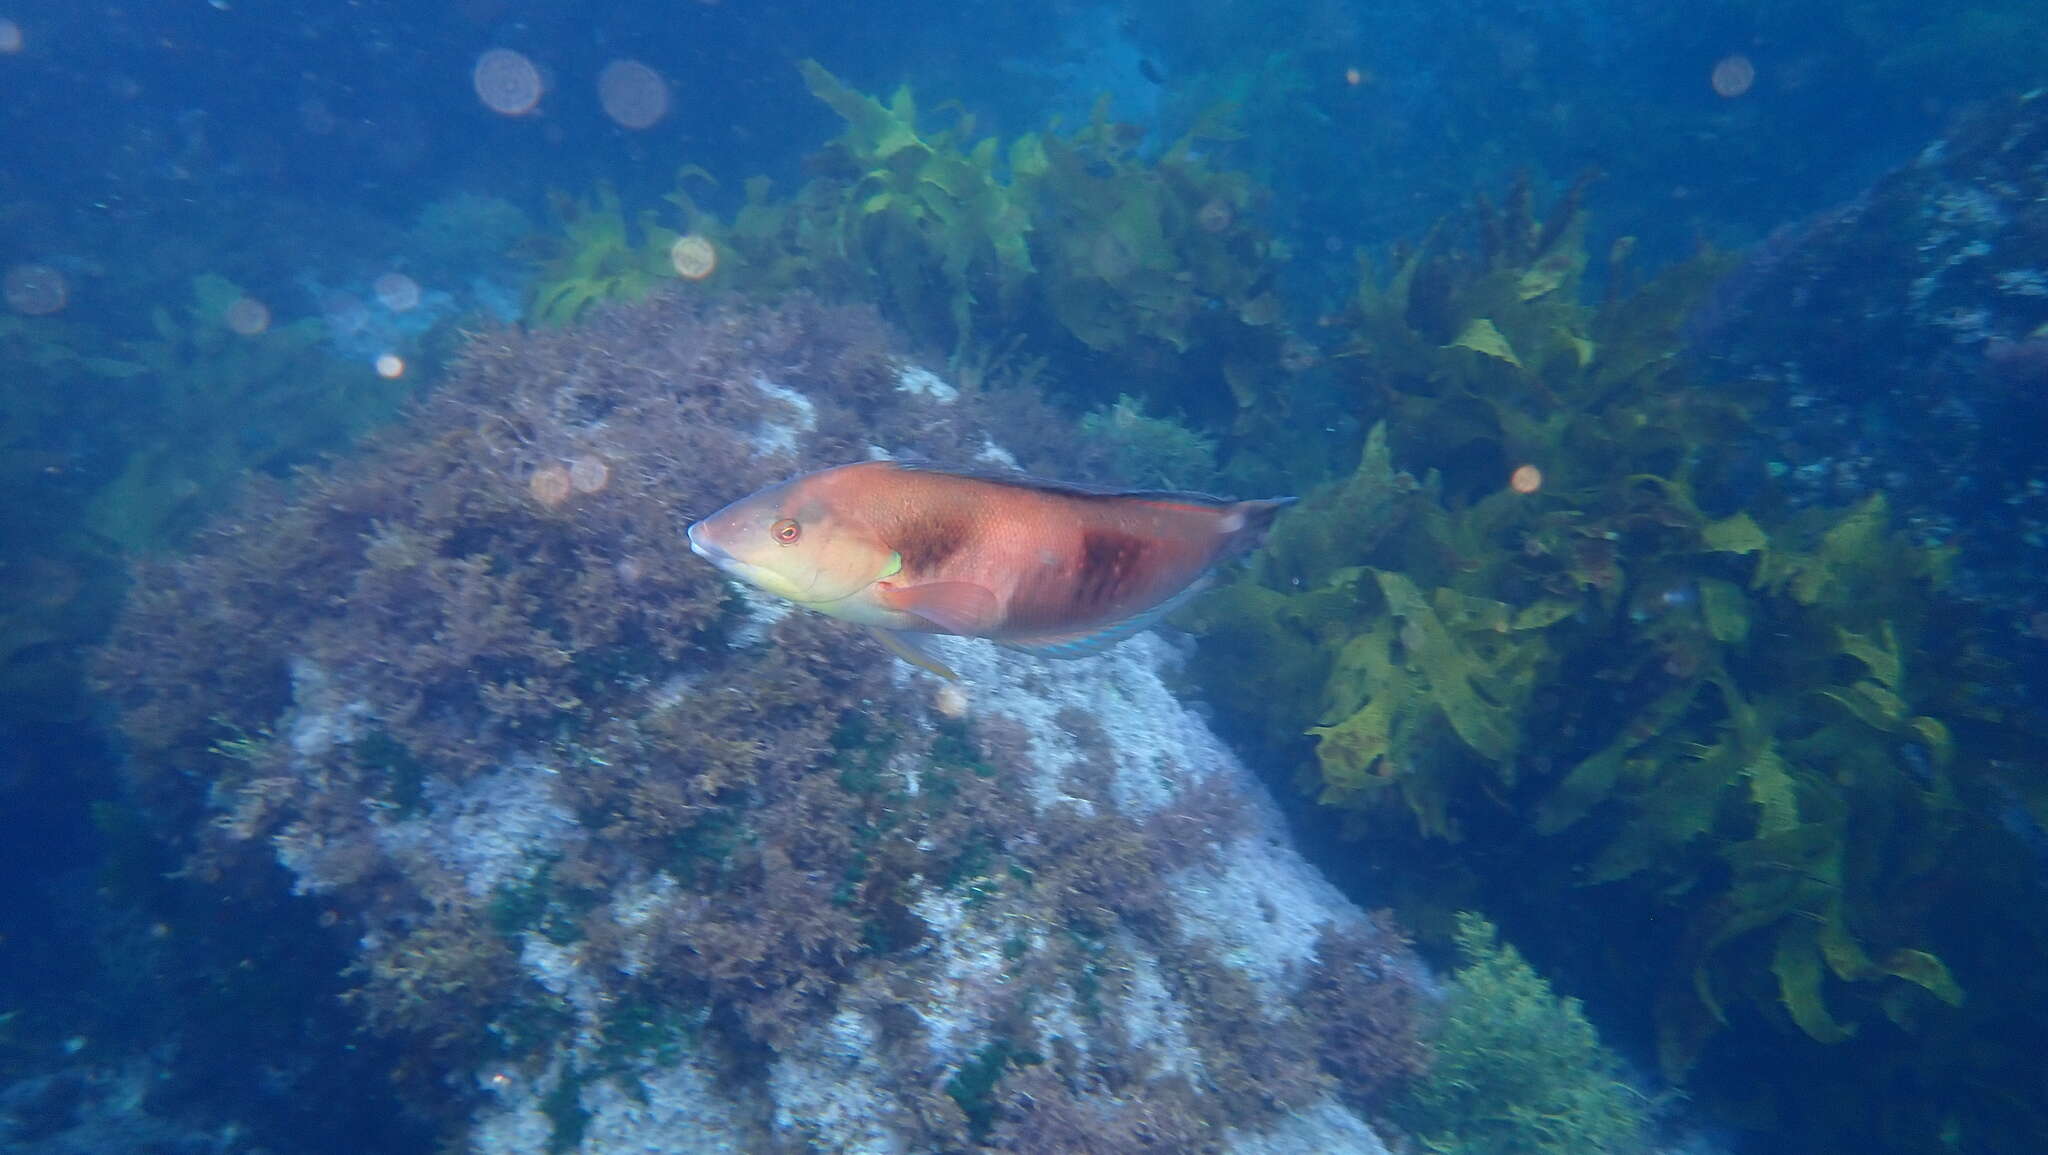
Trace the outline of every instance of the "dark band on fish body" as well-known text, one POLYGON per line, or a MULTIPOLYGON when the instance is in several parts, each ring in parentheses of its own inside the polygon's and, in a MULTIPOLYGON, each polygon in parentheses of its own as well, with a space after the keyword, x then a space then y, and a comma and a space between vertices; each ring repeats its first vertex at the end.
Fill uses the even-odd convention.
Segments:
POLYGON ((1116 603, 1144 562, 1147 549, 1146 542, 1132 535, 1110 530, 1088 530, 1082 534, 1080 563, 1076 574, 1071 604, 1074 610, 1083 614, 1091 614, 1116 603))
POLYGON ((967 522, 961 517, 936 514, 927 514, 907 521, 898 529, 890 545, 901 557, 904 569, 914 574, 929 573, 956 553, 967 541, 967 522))

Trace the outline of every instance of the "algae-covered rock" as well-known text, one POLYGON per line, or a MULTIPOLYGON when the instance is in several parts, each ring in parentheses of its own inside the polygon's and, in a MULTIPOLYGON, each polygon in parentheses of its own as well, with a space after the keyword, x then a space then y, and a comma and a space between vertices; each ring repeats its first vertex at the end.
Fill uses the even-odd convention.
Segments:
POLYGON ((1989 104, 1847 204, 1782 230, 1760 245, 1695 318, 1695 342, 1718 378, 1769 383, 1769 402, 1758 423, 1786 488, 1807 501, 1849 502, 1879 492, 1926 537, 1958 543, 1962 592, 1983 602, 2015 642, 2008 653, 2028 668, 2030 686, 2048 685, 2048 654, 2034 616, 2048 610, 2048 491, 2040 484, 2041 446, 2048 435, 2048 95, 2038 92, 1989 104))
POLYGON ((1021 458, 1061 467, 1073 439, 1022 440, 1058 422, 1040 407, 944 388, 902 362, 873 314, 797 299, 775 308, 708 310, 672 293, 565 327, 484 335, 407 424, 290 488, 266 486, 205 534, 193 556, 148 566, 100 665, 133 748, 129 781, 198 883, 261 892, 281 876, 319 905, 349 951, 349 1011, 411 1057, 394 1079, 452 1149, 482 1153, 586 1150, 907 1152, 1119 1150, 1379 1153, 1367 1115, 1422 1064, 1420 969, 1396 932, 1349 905, 1297 855, 1253 776, 1167 687, 1177 651, 1154 636, 1057 666, 975 641, 939 642, 965 682, 945 688, 831 619, 752 601, 688 551, 689 517, 802 469, 847 460, 875 446, 965 464, 1003 435, 1021 458))

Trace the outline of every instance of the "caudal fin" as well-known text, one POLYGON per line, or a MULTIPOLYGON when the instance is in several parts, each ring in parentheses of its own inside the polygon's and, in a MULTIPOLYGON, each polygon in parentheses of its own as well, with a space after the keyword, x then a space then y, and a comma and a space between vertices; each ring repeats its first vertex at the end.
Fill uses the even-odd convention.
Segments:
POLYGON ((1279 512, 1297 501, 1297 497, 1290 496, 1278 498, 1240 501, 1230 506, 1230 512, 1239 523, 1227 528, 1231 538, 1222 556, 1233 557, 1251 552, 1262 544, 1279 512))

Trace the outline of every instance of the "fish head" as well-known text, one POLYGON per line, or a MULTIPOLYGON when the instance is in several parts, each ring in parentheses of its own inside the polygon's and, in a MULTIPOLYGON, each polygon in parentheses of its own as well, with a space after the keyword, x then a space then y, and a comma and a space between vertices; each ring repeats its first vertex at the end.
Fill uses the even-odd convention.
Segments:
POLYGON ((812 474, 773 486, 741 499, 688 527, 691 550, 734 578, 799 605, 827 613, 901 568, 900 556, 858 515, 860 510, 819 480, 824 474, 812 474))

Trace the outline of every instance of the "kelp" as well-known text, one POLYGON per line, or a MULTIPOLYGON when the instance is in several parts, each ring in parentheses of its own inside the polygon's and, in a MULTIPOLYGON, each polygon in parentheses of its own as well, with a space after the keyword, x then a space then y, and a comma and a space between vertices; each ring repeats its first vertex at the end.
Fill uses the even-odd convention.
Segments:
MULTIPOLYGON (((1707 254, 1596 308, 1580 303, 1584 225, 1575 190, 1543 221, 1520 186, 1503 208, 1478 211, 1476 251, 1451 245, 1446 228, 1379 278, 1368 265, 1342 321, 1361 410, 1383 414, 1353 475, 1303 500, 1244 577, 1197 611, 1206 683, 1280 749, 1297 752, 1305 786, 1323 803, 1364 819, 1400 815, 1423 840, 1454 844, 1478 828, 1523 842, 1464 855, 1464 874, 1533 902, 1575 904, 1586 887, 1650 925, 1677 926, 1654 998, 1660 1063, 1680 1079, 1719 1032, 1764 1022, 1825 1045, 1846 1042, 1875 1021, 1908 1033, 1933 1031, 1972 994, 1941 935, 1941 902, 1975 902, 1966 866, 1993 824, 1972 814, 1999 769, 1960 750, 1956 730, 1999 725, 1969 690, 1985 673, 1940 597, 1949 555, 1900 531, 1880 494, 1845 509, 1794 509, 1772 502, 1745 450, 1748 418, 1740 388, 1696 389, 1675 355, 1683 304, 1726 265, 1707 254), (1545 865, 1537 876, 1486 878, 1487 862, 1545 865), (1420 479, 1395 469, 1395 458, 1437 465, 1420 479)), ((2040 774, 2037 756, 2003 768, 2014 780, 2040 774)))
POLYGON ((1283 349, 1292 340, 1274 280, 1287 252, 1256 220, 1262 193, 1246 174, 1219 167, 1207 154, 1233 134, 1222 116, 1212 117, 1153 157, 1140 152, 1142 134, 1110 118, 1105 100, 1084 125, 1052 126, 1007 140, 977 135, 972 117, 957 109, 949 120, 924 114, 907 86, 883 101, 853 89, 811 60, 799 66, 809 90, 844 121, 844 130, 813 158, 814 176, 789 195, 761 176, 744 184, 744 203, 728 220, 700 205, 679 179, 670 214, 641 213, 636 241, 615 198, 601 188, 593 208, 562 215, 570 234, 543 275, 533 312, 537 320, 566 320, 591 301, 639 295, 651 278, 668 277, 666 244, 681 232, 700 234, 717 246, 720 286, 760 294, 799 289, 877 304, 891 322, 965 371, 1003 357, 1020 333, 1030 333, 1035 352, 1072 371, 1056 374, 1085 404, 1105 404, 1161 378, 1178 381, 1174 401, 1211 430, 1244 429, 1280 417, 1283 349))
POLYGON ((152 337, 119 347, 117 357, 101 357, 97 377, 124 385, 133 402, 114 418, 117 427, 131 438, 124 467, 94 495, 84 514, 88 530, 129 553, 162 545, 193 525, 241 473, 250 469, 280 471, 346 441, 369 425, 390 415, 411 391, 406 379, 381 377, 368 365, 341 360, 324 347, 325 327, 317 317, 270 325, 253 335, 232 331, 225 320, 230 305, 244 297, 243 289, 219 275, 202 274, 192 279, 192 298, 180 309, 159 306, 151 312, 152 337))
POLYGON ((526 315, 536 325, 557 326, 573 322, 591 306, 606 301, 637 301, 662 283, 676 277, 670 255, 671 246, 682 234, 661 224, 655 211, 642 211, 630 224, 615 188, 601 183, 587 203, 555 191, 549 196, 560 234, 542 241, 546 255, 533 287, 526 315))
POLYGON ((17 496, 0 515, 0 593, 0 688, 25 709, 52 718, 79 708, 68 669, 82 645, 101 632, 123 585, 123 559, 177 544, 251 470, 283 472, 391 414, 411 389, 408 380, 381 378, 366 364, 341 360, 324 348, 325 328, 318 319, 299 319, 241 333, 228 326, 229 308, 246 297, 242 288, 220 275, 192 276, 187 297, 155 306, 142 333, 61 317, 0 317, 0 478, 17 496))

